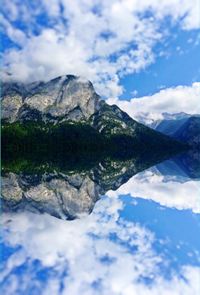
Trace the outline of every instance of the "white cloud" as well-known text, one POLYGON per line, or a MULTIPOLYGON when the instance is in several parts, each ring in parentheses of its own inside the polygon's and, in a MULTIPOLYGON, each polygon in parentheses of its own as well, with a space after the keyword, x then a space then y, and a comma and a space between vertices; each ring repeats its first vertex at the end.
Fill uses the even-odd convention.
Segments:
POLYGON ((109 196, 114 196, 125 195, 130 194, 134 198, 141 198, 154 201, 165 207, 174 208, 180 210, 190 210, 194 213, 200 213, 200 189, 199 182, 186 178, 178 181, 178 180, 175 176, 169 177, 163 175, 158 172, 154 167, 143 172, 139 173, 133 177, 126 183, 120 187, 117 191, 110 191, 106 194, 109 196))
POLYGON ((137 72, 145 68, 155 60, 154 51, 154 45, 165 37, 167 31, 160 31, 160 25, 166 16, 170 16, 174 25, 178 23, 181 28, 186 30, 200 28, 198 13, 199 1, 177 0, 142 0, 120 0, 102 1, 80 0, 76 1, 68 0, 35 1, 31 3, 13 0, 11 1, 3 1, 3 8, 4 14, 8 15, 8 22, 2 21, 4 27, 12 41, 18 43, 21 47, 17 49, 13 48, 5 52, 4 61, 5 70, 12 74, 12 78, 27 81, 49 79, 62 74, 76 74, 81 75, 91 80, 100 94, 109 97, 119 96, 124 91, 120 83, 120 77, 129 73, 137 72), (16 20, 23 21, 25 27, 24 31, 16 27, 16 20), (44 18, 45 13, 48 17, 48 24, 38 22, 38 18, 44 18), (153 15, 147 18, 143 16, 148 10, 153 15))
POLYGON ((106 101, 110 104, 115 104, 119 106, 123 110, 128 113, 131 117, 139 121, 150 123, 154 120, 159 120, 164 118, 163 113, 169 113, 173 114, 175 113, 184 112, 190 114, 200 114, 200 105, 199 101, 200 95, 200 82, 196 82, 189 86, 180 86, 173 88, 168 88, 160 90, 159 92, 149 96, 142 97, 135 99, 131 99, 130 101, 120 100, 115 98, 111 98, 106 101))

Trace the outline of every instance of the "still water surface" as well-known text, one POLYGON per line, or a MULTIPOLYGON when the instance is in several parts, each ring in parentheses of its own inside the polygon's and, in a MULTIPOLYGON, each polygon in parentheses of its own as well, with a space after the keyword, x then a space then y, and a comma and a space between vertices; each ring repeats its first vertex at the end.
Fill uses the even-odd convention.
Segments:
POLYGON ((138 169, 134 170, 132 164, 123 163, 123 166, 112 162, 112 170, 101 163, 98 168, 88 174, 84 172, 67 174, 58 171, 49 173, 37 174, 15 173, 11 171, 4 174, 2 184, 1 253, 1 286, 2 294, 51 295, 61 294, 78 295, 144 295, 148 294, 181 295, 200 295, 200 173, 196 156, 186 155, 153 166, 145 170, 138 169))

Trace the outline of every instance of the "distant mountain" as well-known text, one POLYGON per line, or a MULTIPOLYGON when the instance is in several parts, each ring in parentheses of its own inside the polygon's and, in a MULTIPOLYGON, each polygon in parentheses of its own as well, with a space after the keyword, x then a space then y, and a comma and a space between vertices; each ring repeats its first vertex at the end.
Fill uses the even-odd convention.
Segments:
POLYGON ((165 119, 152 122, 154 123, 149 124, 150 127, 156 130, 183 142, 187 143, 194 147, 200 146, 200 115, 191 115, 183 113, 179 113, 181 114, 163 114, 165 118, 165 119))
POLYGON ((173 137, 183 142, 186 142, 193 146, 200 147, 200 116, 193 116, 189 118, 188 119, 188 120, 184 122, 184 124, 174 133, 173 137))
POLYGON ((182 112, 180 113, 173 114, 165 113, 162 114, 163 118, 163 119, 153 121, 147 125, 152 128, 158 130, 163 133, 170 135, 170 136, 176 132, 187 120, 190 116, 191 115, 182 112))
MULTIPOLYGON (((102 139, 98 138, 97 142, 103 142, 105 138, 114 137, 112 142, 116 142, 122 148, 131 144, 140 148, 165 147, 165 149, 175 146, 177 143, 166 136, 132 119, 124 112, 115 105, 111 106, 107 105, 96 93, 91 82, 75 76, 69 75, 56 78, 48 82, 38 82, 29 84, 13 83, 2 83, 2 115, 3 123, 7 124, 3 131, 4 138, 9 141, 11 137, 18 135, 19 146, 23 141, 27 134, 33 133, 38 142, 42 141, 42 137, 51 136, 53 142, 63 142, 63 138, 69 142, 73 138, 72 133, 79 135, 73 139, 76 143, 81 137, 81 128, 85 127, 85 133, 92 134, 95 138, 95 133, 91 131, 91 127, 102 136, 102 139), (77 126, 75 131, 75 125, 81 123, 83 127, 77 126), (24 122, 35 123, 28 125, 24 122), (55 130, 56 129, 52 126, 61 126, 55 130), (52 131, 56 131, 56 136, 52 131)), ((6 145, 10 144, 6 141, 6 145)), ((48 142, 52 145, 54 143, 48 142)))

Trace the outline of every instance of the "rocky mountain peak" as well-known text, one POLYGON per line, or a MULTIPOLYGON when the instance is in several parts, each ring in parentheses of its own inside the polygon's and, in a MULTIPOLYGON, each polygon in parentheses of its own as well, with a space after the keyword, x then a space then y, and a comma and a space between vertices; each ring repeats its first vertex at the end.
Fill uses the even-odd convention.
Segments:
POLYGON ((28 84, 18 83, 3 83, 2 88, 2 118, 12 122, 18 120, 35 120, 39 119, 56 121, 62 119, 73 120, 75 121, 86 120, 95 112, 99 109, 100 98, 95 91, 91 82, 76 76, 70 75, 67 75, 58 77, 47 82, 36 82, 28 84))

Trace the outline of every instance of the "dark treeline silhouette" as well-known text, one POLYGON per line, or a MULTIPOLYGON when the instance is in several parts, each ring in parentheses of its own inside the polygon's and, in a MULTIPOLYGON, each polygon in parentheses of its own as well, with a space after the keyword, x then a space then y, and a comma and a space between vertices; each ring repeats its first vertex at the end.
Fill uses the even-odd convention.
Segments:
POLYGON ((131 136, 120 134, 116 134, 104 135, 100 133, 88 124, 67 122, 58 124, 39 122, 32 122, 30 121, 25 124, 20 122, 8 123, 2 122, 2 157, 3 161, 6 161, 18 158, 22 158, 41 159, 49 161, 68 159, 78 159, 74 162, 93 162, 97 159, 109 157, 114 158, 130 158, 138 154, 149 157, 150 153, 153 158, 153 152, 162 155, 170 155, 178 152, 186 147, 175 141, 170 141, 168 137, 164 140, 160 141, 155 138, 148 138, 148 136, 141 138, 135 138, 131 136))

